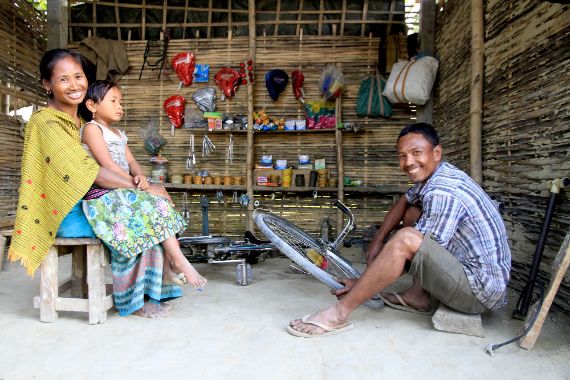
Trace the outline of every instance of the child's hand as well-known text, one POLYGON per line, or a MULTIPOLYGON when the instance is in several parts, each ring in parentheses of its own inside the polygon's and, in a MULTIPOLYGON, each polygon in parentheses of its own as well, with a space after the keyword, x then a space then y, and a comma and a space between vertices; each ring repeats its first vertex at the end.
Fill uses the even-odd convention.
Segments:
POLYGON ((143 191, 145 191, 149 188, 150 184, 147 177, 139 174, 134 176, 134 182, 137 186, 137 188, 143 191))

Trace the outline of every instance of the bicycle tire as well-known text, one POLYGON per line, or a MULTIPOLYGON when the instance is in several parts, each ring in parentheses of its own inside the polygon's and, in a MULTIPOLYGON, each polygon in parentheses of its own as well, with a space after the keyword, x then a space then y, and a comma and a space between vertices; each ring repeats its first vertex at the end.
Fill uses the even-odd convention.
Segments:
POLYGON ((253 214, 254 219, 257 225, 264 234, 280 251, 305 270, 332 289, 339 289, 345 287, 337 281, 342 278, 360 278, 360 272, 353 267, 350 262, 292 223, 284 219, 265 210, 260 209, 256 209, 253 214), (307 256, 308 249, 313 249, 319 255, 326 258, 328 266, 325 270, 315 264, 311 258, 307 256))

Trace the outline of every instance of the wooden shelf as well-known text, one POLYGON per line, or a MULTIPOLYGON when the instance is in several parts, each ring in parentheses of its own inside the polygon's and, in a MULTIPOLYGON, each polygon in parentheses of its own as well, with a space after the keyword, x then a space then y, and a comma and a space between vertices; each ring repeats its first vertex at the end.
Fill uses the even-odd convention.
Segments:
POLYGON ((297 187, 291 186, 293 187, 273 186, 261 186, 257 185, 252 187, 254 191, 265 192, 315 192, 313 191, 322 192, 337 192, 337 187, 311 187, 307 186, 303 187, 297 187))
POLYGON ((379 185, 375 186, 344 186, 344 192, 347 193, 355 192, 360 193, 368 193, 385 194, 404 193, 412 186, 404 185, 379 185))
POLYGON ((196 184, 183 184, 163 183, 164 187, 168 190, 177 191, 186 191, 193 190, 212 191, 222 190, 237 191, 246 191, 246 186, 242 185, 227 185, 229 186, 223 185, 218 185, 210 184, 212 185, 200 184, 202 185, 196 184))
POLYGON ((294 130, 274 130, 270 131, 254 130, 255 135, 256 134, 281 134, 294 133, 292 134, 299 133, 334 133, 336 129, 334 128, 330 128, 326 129, 316 129, 294 130))

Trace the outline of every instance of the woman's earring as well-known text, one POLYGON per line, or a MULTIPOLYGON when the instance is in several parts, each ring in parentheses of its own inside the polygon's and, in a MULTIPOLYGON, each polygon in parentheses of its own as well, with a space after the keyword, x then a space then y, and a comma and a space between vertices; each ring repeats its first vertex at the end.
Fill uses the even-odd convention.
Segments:
POLYGON ((47 93, 48 96, 52 94, 52 92, 50 88, 49 90, 48 88, 47 93))

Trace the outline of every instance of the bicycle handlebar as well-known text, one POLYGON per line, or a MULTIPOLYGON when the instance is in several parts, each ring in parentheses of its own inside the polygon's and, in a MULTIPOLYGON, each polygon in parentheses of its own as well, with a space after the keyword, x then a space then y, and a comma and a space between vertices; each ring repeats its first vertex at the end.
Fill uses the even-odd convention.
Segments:
POLYGON ((339 200, 336 200, 334 204, 338 208, 348 217, 348 222, 331 245, 334 249, 338 250, 341 243, 351 231, 354 225, 354 217, 352 213, 348 207, 343 203, 339 200))

